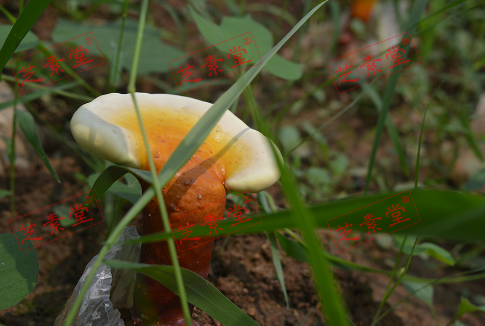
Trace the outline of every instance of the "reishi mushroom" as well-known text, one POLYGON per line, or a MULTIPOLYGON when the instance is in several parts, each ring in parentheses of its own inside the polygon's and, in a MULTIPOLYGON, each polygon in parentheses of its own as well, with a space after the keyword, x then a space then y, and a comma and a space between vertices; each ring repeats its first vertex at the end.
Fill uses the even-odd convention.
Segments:
MULTIPOLYGON (((162 189, 169 219, 176 221, 171 228, 203 223, 209 214, 224 215, 226 191, 259 192, 274 184, 280 176, 272 148, 282 157, 275 145, 259 132, 250 128, 232 113, 227 110, 205 141, 190 159, 162 189), (198 214, 186 214, 198 210, 198 214)), ((79 108, 72 117, 71 124, 72 134, 79 145, 94 155, 118 164, 140 169, 149 170, 148 158, 131 95, 113 93, 101 96, 79 108)), ((182 96, 163 94, 135 93, 148 138, 152 156, 158 173, 171 154, 189 131, 213 104, 182 96)), ((135 325, 185 325, 179 297, 161 284, 138 273, 134 294, 133 313, 135 325)), ((190 250, 178 250, 177 254, 181 267, 191 270, 207 279, 213 244, 203 237, 199 240, 187 240, 182 245, 190 245, 190 250)), ((171 265, 167 242, 141 244, 140 263, 171 265)), ((143 210, 143 234, 148 234, 164 231, 157 201, 155 197, 143 210)), ((140 179, 144 192, 150 185, 140 179)), ((190 305, 191 314, 194 308, 190 305)))

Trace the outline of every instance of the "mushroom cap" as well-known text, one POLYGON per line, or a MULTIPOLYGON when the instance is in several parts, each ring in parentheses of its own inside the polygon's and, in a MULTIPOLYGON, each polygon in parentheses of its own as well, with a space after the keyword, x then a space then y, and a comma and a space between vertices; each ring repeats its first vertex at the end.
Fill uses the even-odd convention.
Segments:
MULTIPOLYGON (((71 120, 71 131, 78 144, 91 154, 118 164, 140 169, 149 169, 146 151, 131 95, 127 94, 111 93, 99 97, 81 106, 74 114, 71 120)), ((280 174, 271 145, 281 158, 278 148, 261 133, 250 128, 230 111, 226 111, 195 155, 216 163, 223 169, 226 189, 241 192, 249 191, 260 192, 273 184, 279 179, 280 174)), ((148 137, 152 156, 165 162, 189 131, 213 104, 183 96, 160 94, 135 93, 137 101, 148 137)))

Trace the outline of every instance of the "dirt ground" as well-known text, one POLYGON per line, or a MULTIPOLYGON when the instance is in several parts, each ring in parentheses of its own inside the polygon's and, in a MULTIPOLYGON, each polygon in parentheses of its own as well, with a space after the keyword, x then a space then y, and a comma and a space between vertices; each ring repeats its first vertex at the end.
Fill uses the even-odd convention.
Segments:
MULTIPOLYGON (((287 256, 280 250, 290 306, 287 310, 272 261, 270 244, 265 235, 246 235, 217 239, 214 248, 209 279, 220 291, 262 325, 301 325, 306 318, 304 325, 324 325, 312 282, 308 265, 287 256)), ((40 267, 39 280, 35 290, 18 304, 0 312, 0 322, 8 326, 38 326, 51 325, 67 300, 89 260, 99 252, 106 230, 104 223, 37 248, 40 267)), ((61 186, 55 182, 37 158, 28 171, 18 171, 17 193, 18 211, 19 216, 63 199, 60 194, 67 197, 81 193, 84 189, 73 179, 73 173, 81 170, 74 158, 52 159, 54 167, 63 181, 61 186)), ((366 326, 370 324, 389 277, 372 273, 359 273, 347 270, 336 269, 336 277, 344 299, 351 314, 355 325, 366 326)), ((383 319, 379 324, 387 326, 402 325, 434 325, 431 314, 425 303, 411 297, 383 319)), ((436 286, 435 301, 440 323, 445 325, 455 311, 447 311, 445 307, 458 306, 460 289, 465 288, 477 293, 484 293, 484 285, 482 281, 451 285, 436 286)), ((383 262, 394 256, 394 251, 382 251, 373 242, 363 250, 346 251, 344 258, 373 267, 390 270, 383 262)), ((0 233, 10 232, 8 198, 0 199, 0 233)), ((424 277, 436 277, 442 275, 426 275, 422 260, 415 258, 411 266, 409 274, 424 277)), ((202 325, 221 325, 196 307, 194 318, 202 325)), ((479 326, 484 324, 483 316, 468 314, 462 320, 468 325, 479 326)), ((393 304, 408 294, 403 288, 399 287, 388 301, 393 304)), ((121 312, 126 325, 132 325, 130 312, 126 310, 121 312)), ((328 234, 321 231, 326 244, 330 243, 328 234)), ((330 253, 337 254, 333 246, 328 246, 330 253)), ((0 183, 4 185, 8 180, 1 178, 0 183)), ((140 228, 140 218, 135 225, 140 228)))

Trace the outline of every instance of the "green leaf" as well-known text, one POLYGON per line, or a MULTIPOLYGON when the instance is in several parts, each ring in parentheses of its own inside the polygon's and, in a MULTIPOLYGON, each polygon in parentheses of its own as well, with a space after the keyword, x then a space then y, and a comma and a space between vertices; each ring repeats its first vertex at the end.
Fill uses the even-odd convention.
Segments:
POLYGON ((30 1, 26 4, 6 39, 0 51, 0 69, 3 69, 10 58, 17 49, 22 40, 26 35, 48 5, 50 4, 51 0, 38 0, 34 1, 30 1))
POLYGON ((62 205, 55 205, 53 208, 54 213, 59 217, 64 217, 64 219, 60 219, 59 221, 61 226, 64 227, 69 227, 76 223, 76 219, 68 218, 71 211, 70 207, 62 205))
MULTIPOLYGON (((18 303, 30 293, 35 287, 38 280, 39 266, 36 249, 21 252, 16 238, 14 233, 4 233, 0 235, 0 275, 2 276, 0 279, 0 310, 8 308, 18 303)), ((29 240, 27 240, 32 248, 33 247, 29 240)))
POLYGON ((150 172, 138 169, 115 165, 111 165, 100 174, 94 174, 96 178, 95 182, 92 175, 88 178, 88 182, 92 189, 96 198, 100 198, 104 193, 108 191, 128 200, 135 204, 141 195, 141 186, 134 184, 138 181, 130 177, 126 177, 130 182, 127 186, 117 180, 129 172, 137 176, 150 183, 152 182, 152 180, 150 172), (111 187, 118 181, 119 182, 111 191, 111 187), (138 199, 134 200, 136 196, 138 199))
MULTIPOLYGON (((188 301, 199 308, 218 321, 227 326, 255 326, 260 325, 233 303, 211 284, 199 275, 187 269, 181 268, 184 284, 187 294, 188 301)), ((103 262, 107 265, 116 268, 127 268, 141 273, 161 283, 174 293, 178 294, 173 266, 140 264, 133 263, 117 260, 109 260, 103 262)))
MULTIPOLYGON (((368 191, 378 147, 385 123, 388 111, 390 107, 395 91, 398 79, 402 72, 403 71, 397 71, 399 67, 394 67, 387 82, 387 86, 382 99, 382 104, 380 108, 379 116, 369 162, 365 188, 365 194, 368 191)), ((419 21, 422 14, 429 0, 414 1, 406 26, 405 31, 410 32, 411 36, 415 34, 416 28, 415 22, 419 21)), ((403 51, 407 52, 409 48, 409 44, 403 47, 403 51)), ((395 147, 396 143, 394 143, 395 147)), ((398 147, 396 147, 397 151, 398 147)))
POLYGON ((278 232, 276 234, 277 236, 282 249, 284 250, 286 254, 295 259, 299 261, 308 263, 308 260, 306 251, 303 246, 299 243, 295 241, 293 241, 287 238, 283 235, 278 232))
POLYGON ((458 318, 464 314, 470 312, 480 311, 485 312, 485 306, 476 306, 471 303, 467 298, 463 298, 462 296, 458 311, 455 316, 454 318, 458 318))
POLYGON ((485 185, 485 168, 480 170, 470 177, 470 179, 466 182, 465 186, 465 190, 468 191, 472 191, 480 189, 485 185))
POLYGON ((286 126, 284 126, 280 128, 278 134, 278 138, 283 146, 284 150, 287 151, 289 150, 298 144, 301 140, 300 134, 299 130, 295 127, 290 125, 286 126))
MULTIPOLYGON (((130 179, 130 184, 125 184, 118 180, 115 181, 107 191, 108 192, 116 195, 129 201, 134 204, 138 201, 142 194, 142 189, 140 184, 134 176, 130 174, 126 174, 124 177, 130 179)), ((96 180, 101 174, 96 172, 88 177, 88 183, 91 188, 93 187, 96 180)))
POLYGON ((434 289, 432 285, 424 282, 410 281, 402 278, 401 283, 406 290, 414 296, 419 299, 425 302, 432 307, 433 303, 433 297, 434 289))
MULTIPOLYGON (((273 37, 271 33, 267 28, 255 21, 249 15, 243 18, 237 17, 224 17, 220 26, 217 25, 205 19, 199 15, 192 9, 190 10, 199 30, 204 37, 213 45, 223 42, 247 32, 251 32, 254 38, 259 54, 250 52, 247 53, 247 58, 252 59, 254 63, 259 60, 259 55, 263 56, 270 51, 273 45, 273 37)), ((303 65, 289 61, 280 56, 275 54, 264 68, 278 77, 289 80, 295 80, 301 78, 303 65)), ((217 48, 226 53, 231 40, 220 45, 216 45, 217 48)))
MULTIPOLYGON (((413 255, 418 255, 424 253, 437 259, 449 265, 454 265, 455 262, 450 253, 436 244, 425 242, 426 243, 416 244, 413 255)), ((403 248, 403 252, 409 255, 410 254, 415 241, 415 237, 409 235, 403 248)), ((398 234, 393 236, 396 240, 394 244, 394 248, 400 248, 403 240, 404 236, 398 234)))
POLYGON ((289 304, 288 297, 286 289, 284 276, 278 246, 274 232, 268 232, 267 234, 270 241, 272 254, 273 264, 274 264, 278 279, 284 295, 286 304, 286 307, 289 308, 289 304))
MULTIPOLYGON (((36 47, 39 41, 36 35, 33 33, 29 31, 15 50, 14 53, 30 49, 36 47)), ((0 44, 2 44, 3 45, 5 41, 13 26, 5 25, 1 25, 0 28, 0 44)))
MULTIPOLYGON (((485 221, 483 217, 485 213, 485 198, 465 193, 461 193, 454 191, 417 189, 419 190, 411 190, 412 198, 421 218, 421 222, 395 231, 393 235, 404 234, 445 238, 468 242, 478 241, 485 242, 485 221)), ((374 195, 341 199, 308 207, 317 220, 318 227, 328 229, 327 221, 333 218, 395 195, 395 192, 374 195)), ((238 231, 231 234, 247 234, 289 228, 295 228, 296 224, 291 217, 291 210, 284 210, 268 214, 261 213, 262 222, 238 231)), ((151 239, 155 242, 173 236, 171 232, 168 233, 141 237, 151 239)), ((193 226, 191 236, 201 236, 207 233, 206 228, 193 226)), ((220 231, 221 236, 230 230, 231 221, 220 221, 219 226, 225 230, 220 231)), ((282 248, 286 251, 284 242, 278 236, 282 248)))
POLYGON ((60 180, 57 174, 54 170, 49 161, 36 132, 34 120, 31 114, 27 111, 15 110, 15 114, 17 118, 18 123, 26 138, 29 142, 34 148, 43 161, 45 165, 56 181, 60 183, 60 180))
MULTIPOLYGON (((409 170, 407 166, 403 147, 401 142, 399 136, 398 132, 389 114, 385 119, 385 126, 388 132, 392 142, 398 158, 399 162, 404 173, 409 177, 409 170)), ((369 96, 373 102, 378 112, 381 112, 382 101, 379 95, 375 89, 371 84, 364 84, 362 86, 364 90, 369 96)))
POLYGON ((2 198, 10 195, 11 193, 11 191, 3 189, 0 189, 0 198, 2 198))
MULTIPOLYGON (((111 62, 115 62, 116 48, 117 50, 121 26, 121 19, 115 22, 111 22, 99 27, 81 24, 61 19, 52 34, 52 37, 56 43, 63 42, 92 31, 95 37, 100 50, 105 58, 106 56, 111 62)), ((170 72, 169 61, 183 57, 185 53, 169 45, 162 42, 159 30, 150 26, 146 26, 143 37, 144 41, 141 48, 140 64, 138 70, 138 74, 145 75, 154 72, 170 72)), ((137 37, 137 22, 132 19, 127 18, 125 22, 121 52, 121 63, 120 70, 124 68, 129 71, 131 68, 131 60, 127 60, 133 57, 134 50, 137 37)), ((70 42, 78 46, 84 44, 80 37, 70 42)), ((187 59, 181 59, 178 63, 182 64, 187 59)), ((100 53, 92 53, 98 55, 100 53)))
POLYGON ((474 153, 480 160, 482 162, 484 161, 483 157, 479 148, 474 138, 469 121, 469 118, 466 110, 460 110, 460 120, 465 131, 465 135, 470 147, 474 153))

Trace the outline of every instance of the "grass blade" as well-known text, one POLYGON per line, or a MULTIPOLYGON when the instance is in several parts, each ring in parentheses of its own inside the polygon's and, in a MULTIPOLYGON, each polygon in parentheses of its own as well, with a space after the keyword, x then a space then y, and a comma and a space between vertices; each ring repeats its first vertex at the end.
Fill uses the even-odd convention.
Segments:
MULTIPOLYGON (((385 119, 385 126, 390 138, 392 142, 398 158, 400 165, 407 177, 410 177, 409 170, 407 166, 404 151, 397 130, 392 121, 391 117, 388 114, 385 119)), ((379 96, 376 90, 369 84, 364 84, 363 87, 374 103, 380 115, 382 105, 382 101, 379 96)))
POLYGON ((60 183, 60 180, 57 174, 54 170, 49 161, 36 132, 34 120, 30 112, 26 111, 15 110, 15 113, 18 123, 26 138, 29 142, 34 148, 43 161, 46 167, 55 179, 56 181, 60 183))
MULTIPOLYGON (((368 171, 366 179, 365 192, 367 194, 374 164, 377 148, 379 144, 388 110, 389 110, 392 98, 396 89, 397 81, 402 72, 396 72, 400 67, 394 67, 384 94, 382 106, 376 128, 376 132, 370 157, 368 171)), ((428 0, 423 0, 421 1, 415 1, 412 7, 410 15, 405 30, 410 32, 411 36, 415 34, 416 27, 415 23, 419 20, 427 4, 428 0)), ((409 44, 403 47, 403 49, 406 53, 409 48, 409 44)))
POLYGON ((267 235, 270 241, 272 254, 273 263, 275 267, 276 272, 279 282, 281 286, 284 297, 285 297, 286 307, 289 308, 289 303, 285 282, 281 261, 279 253, 278 244, 274 232, 268 232, 267 235))
POLYGON ((12 56, 22 40, 46 8, 50 4, 51 0, 37 0, 35 1, 29 1, 23 9, 3 45, 0 51, 0 68, 3 69, 11 56, 12 56))
MULTIPOLYGON (((227 326, 257 326, 260 325, 233 303, 211 284, 199 275, 187 269, 181 268, 188 300, 192 304, 203 310, 212 317, 227 326)), ((178 288, 175 284, 175 272, 173 266, 140 264, 117 260, 110 260, 103 262, 107 265, 116 268, 127 268, 141 273, 163 284, 174 293, 179 294, 178 288)))

